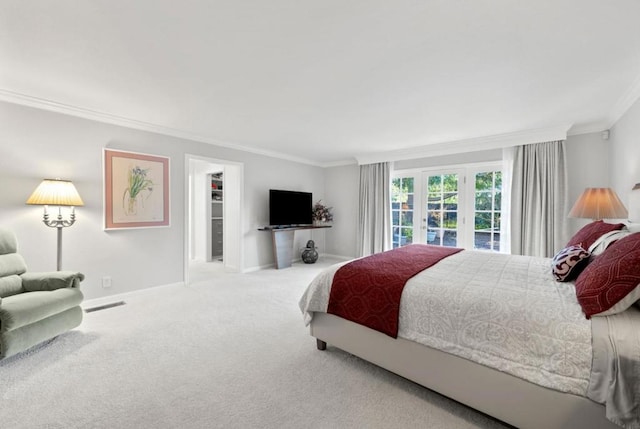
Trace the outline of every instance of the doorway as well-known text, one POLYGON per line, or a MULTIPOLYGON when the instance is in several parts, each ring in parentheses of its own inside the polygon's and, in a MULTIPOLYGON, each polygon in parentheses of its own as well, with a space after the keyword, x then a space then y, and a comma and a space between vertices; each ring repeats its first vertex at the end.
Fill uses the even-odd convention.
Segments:
POLYGON ((187 285, 203 277, 214 275, 218 272, 243 272, 242 224, 243 202, 243 164, 230 161, 187 154, 185 158, 185 219, 184 280, 187 285), (212 178, 224 177, 224 200, 220 200, 220 181, 216 186, 216 192, 212 192, 212 178), (222 253, 218 246, 222 245, 222 253), (215 249, 216 255, 212 255, 215 249))

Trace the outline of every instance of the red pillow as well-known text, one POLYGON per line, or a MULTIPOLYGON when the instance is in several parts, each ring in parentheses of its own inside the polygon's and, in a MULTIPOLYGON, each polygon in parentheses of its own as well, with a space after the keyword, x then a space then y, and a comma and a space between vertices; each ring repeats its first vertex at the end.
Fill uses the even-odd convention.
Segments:
POLYGON ((634 233, 613 243, 599 256, 594 259, 579 275, 575 285, 577 298, 587 318, 596 315, 604 316, 619 313, 625 310, 640 299, 640 233, 634 233))
POLYGON ((603 235, 609 232, 622 229, 625 225, 621 223, 615 224, 606 223, 600 220, 590 223, 582 228, 571 238, 566 247, 578 245, 585 249, 589 249, 594 242, 603 235))

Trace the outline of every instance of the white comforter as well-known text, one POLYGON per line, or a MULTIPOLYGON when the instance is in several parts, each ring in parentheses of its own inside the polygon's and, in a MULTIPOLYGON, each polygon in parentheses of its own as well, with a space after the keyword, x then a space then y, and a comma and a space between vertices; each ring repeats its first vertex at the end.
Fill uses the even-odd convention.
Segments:
MULTIPOLYGON (((592 357, 591 324, 585 317, 577 301, 573 283, 557 283, 552 277, 548 259, 474 251, 464 251, 448 257, 409 280, 406 285, 401 300, 398 336, 463 357, 555 390, 586 396, 589 383, 592 357)), ((315 311, 326 312, 333 275, 342 264, 338 264, 322 272, 309 286, 299 304, 308 325, 315 311)))

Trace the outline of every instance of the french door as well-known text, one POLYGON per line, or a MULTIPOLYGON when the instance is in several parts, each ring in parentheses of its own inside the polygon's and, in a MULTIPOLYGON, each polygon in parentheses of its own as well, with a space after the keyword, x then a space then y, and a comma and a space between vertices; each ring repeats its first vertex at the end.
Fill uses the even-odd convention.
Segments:
POLYGON ((462 224, 464 220, 464 198, 460 198, 460 182, 464 175, 464 171, 454 170, 447 171, 434 171, 422 173, 422 213, 420 214, 421 224, 420 242, 448 247, 464 247, 463 243, 462 224))
POLYGON ((392 225, 393 248, 413 243, 423 243, 442 246, 482 249, 500 251, 501 194, 502 190, 502 176, 499 164, 489 164, 439 170, 397 172, 392 182, 392 225))

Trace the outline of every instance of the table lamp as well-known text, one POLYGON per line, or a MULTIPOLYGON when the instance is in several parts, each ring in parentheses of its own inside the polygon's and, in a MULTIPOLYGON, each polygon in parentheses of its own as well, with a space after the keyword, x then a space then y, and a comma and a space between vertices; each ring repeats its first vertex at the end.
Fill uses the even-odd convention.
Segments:
POLYGON ((610 188, 587 188, 578 199, 569 213, 569 217, 580 218, 590 218, 594 220, 611 219, 619 219, 626 218, 628 214, 627 210, 615 192, 610 188))

